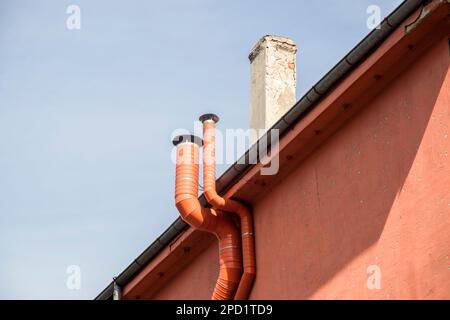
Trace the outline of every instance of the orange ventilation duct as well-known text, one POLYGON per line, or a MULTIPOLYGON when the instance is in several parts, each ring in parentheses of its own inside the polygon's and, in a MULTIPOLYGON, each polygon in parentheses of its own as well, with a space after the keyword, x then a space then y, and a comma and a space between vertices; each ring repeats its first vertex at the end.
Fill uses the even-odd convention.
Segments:
POLYGON ((219 249, 220 267, 219 276, 212 297, 213 300, 232 300, 240 283, 242 271, 241 242, 238 229, 231 219, 221 211, 202 207, 198 199, 199 159, 199 149, 202 144, 201 139, 192 135, 177 136, 172 142, 177 147, 176 168, 176 183, 175 198, 176 206, 183 220, 193 227, 205 231, 215 234, 219 241, 219 249))
POLYGON ((237 214, 240 219, 242 243, 243 263, 244 271, 235 296, 235 300, 244 300, 248 299, 256 274, 256 266, 253 223, 252 216, 247 207, 240 202, 219 196, 216 190, 216 166, 215 151, 216 147, 215 136, 215 125, 219 120, 218 116, 211 114, 205 114, 198 119, 203 123, 203 138, 204 142, 203 153, 203 170, 204 194, 208 202, 216 209, 237 214))

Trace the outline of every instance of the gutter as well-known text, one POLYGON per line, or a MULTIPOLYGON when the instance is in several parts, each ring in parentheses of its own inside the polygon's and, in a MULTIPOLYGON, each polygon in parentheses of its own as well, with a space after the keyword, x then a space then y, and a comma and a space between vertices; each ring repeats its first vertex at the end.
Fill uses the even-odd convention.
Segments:
MULTIPOLYGON (((395 29, 421 5, 427 4, 430 0, 406 0, 393 11, 381 24, 379 29, 375 29, 362 40, 320 80, 264 135, 237 161, 223 173, 217 181, 217 193, 222 194, 258 162, 250 160, 251 155, 258 155, 258 148, 259 142, 270 142, 270 130, 277 129, 281 138, 290 130, 292 126, 303 118, 325 96, 329 93, 331 89, 378 47, 395 29)), ((168 229, 147 248, 123 271, 115 279, 116 285, 123 287, 150 261, 166 246, 171 242, 189 226, 179 217, 170 225, 168 229)), ((109 300, 113 298, 114 284, 113 280, 94 300, 109 300)), ((203 194, 199 199, 202 206, 208 207, 208 202, 203 194)))

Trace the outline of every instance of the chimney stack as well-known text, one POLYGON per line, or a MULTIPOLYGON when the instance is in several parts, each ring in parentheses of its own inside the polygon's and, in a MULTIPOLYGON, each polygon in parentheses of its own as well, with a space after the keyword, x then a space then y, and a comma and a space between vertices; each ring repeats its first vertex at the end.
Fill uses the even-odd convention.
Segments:
POLYGON ((256 129, 257 134, 250 137, 250 143, 252 144, 256 142, 264 132, 271 128, 296 102, 296 56, 297 48, 294 42, 290 38, 270 35, 266 35, 258 41, 252 50, 249 56, 251 67, 251 98, 250 121, 250 129, 256 129))

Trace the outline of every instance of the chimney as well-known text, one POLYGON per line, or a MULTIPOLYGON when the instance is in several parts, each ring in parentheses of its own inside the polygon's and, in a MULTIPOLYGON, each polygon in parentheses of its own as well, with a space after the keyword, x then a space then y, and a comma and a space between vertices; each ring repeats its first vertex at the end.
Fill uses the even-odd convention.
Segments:
POLYGON ((250 143, 253 144, 263 135, 265 131, 271 128, 296 102, 296 56, 297 48, 294 42, 289 38, 280 36, 266 35, 258 41, 252 50, 249 56, 251 67, 251 97, 250 120, 250 129, 256 129, 257 134, 250 135, 250 143))

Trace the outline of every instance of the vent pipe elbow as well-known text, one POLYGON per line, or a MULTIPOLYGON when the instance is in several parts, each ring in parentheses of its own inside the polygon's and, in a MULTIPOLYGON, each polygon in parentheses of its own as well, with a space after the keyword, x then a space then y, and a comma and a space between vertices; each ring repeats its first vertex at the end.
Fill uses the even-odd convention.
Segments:
POLYGON ((233 223, 231 219, 223 215, 220 211, 203 207, 198 199, 199 159, 199 149, 202 143, 200 138, 190 135, 185 135, 174 138, 173 142, 176 147, 176 170, 175 193, 175 204, 183 220, 187 222, 192 227, 200 230, 212 233, 218 238, 219 242, 220 271, 212 297, 212 299, 229 300, 233 299, 241 279, 242 269, 242 253, 239 233, 237 228, 233 223))
POLYGON ((246 206, 239 202, 228 198, 223 198, 217 193, 216 186, 216 155, 215 126, 219 119, 219 117, 213 114, 205 114, 198 119, 203 123, 203 173, 204 195, 208 202, 216 209, 236 214, 240 220, 241 238, 242 244, 243 266, 244 272, 235 296, 235 300, 243 300, 248 299, 256 274, 256 263, 254 237, 253 222, 252 215, 246 206))

